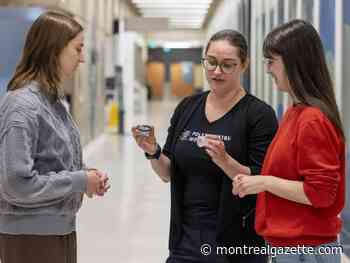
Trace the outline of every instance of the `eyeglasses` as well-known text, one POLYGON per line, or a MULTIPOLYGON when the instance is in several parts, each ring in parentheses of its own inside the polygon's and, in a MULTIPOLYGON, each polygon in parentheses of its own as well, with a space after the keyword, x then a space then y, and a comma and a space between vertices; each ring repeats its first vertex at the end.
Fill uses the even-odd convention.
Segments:
POLYGON ((270 58, 264 58, 262 62, 264 63, 262 64, 266 64, 264 65, 268 66, 272 64, 274 60, 270 58))
POLYGON ((202 64, 205 69, 209 71, 215 71, 218 66, 219 66, 220 70, 225 74, 230 74, 234 71, 238 64, 237 63, 227 62, 223 62, 220 64, 218 64, 218 62, 216 59, 212 58, 202 58, 202 64))

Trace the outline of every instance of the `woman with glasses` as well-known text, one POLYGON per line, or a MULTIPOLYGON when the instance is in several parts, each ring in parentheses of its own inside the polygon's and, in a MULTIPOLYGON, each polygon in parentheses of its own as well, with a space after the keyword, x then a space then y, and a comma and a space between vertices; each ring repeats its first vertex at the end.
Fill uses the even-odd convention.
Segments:
POLYGON ((280 263, 298 262, 313 263, 341 263, 341 249, 337 242, 337 235, 341 232, 342 223, 339 215, 344 207, 345 197, 345 139, 339 112, 336 103, 333 86, 326 62, 325 56, 319 35, 312 25, 302 20, 294 20, 275 29, 268 34, 264 42, 264 53, 267 63, 267 70, 273 78, 278 89, 289 94, 293 102, 283 117, 277 134, 270 146, 263 165, 262 176, 237 175, 234 181, 233 192, 243 198, 253 194, 259 193, 257 205, 256 222, 256 231, 266 239, 270 246, 277 247, 285 247, 273 258, 273 262, 280 263), (293 246, 295 253, 285 253, 293 246))
POLYGON ((154 129, 147 135, 136 126, 132 130, 136 142, 150 160, 153 169, 163 181, 171 183, 171 216, 169 246, 170 254, 166 263, 191 263, 208 262, 223 263, 227 262, 244 263, 251 262, 262 263, 267 261, 266 255, 254 255, 253 251, 239 251, 235 252, 222 250, 217 246, 223 246, 227 248, 248 246, 253 247, 265 245, 263 239, 256 234, 254 229, 255 197, 240 199, 231 195, 232 180, 238 173, 259 174, 265 152, 273 137, 277 128, 277 121, 272 108, 247 92, 241 84, 241 78, 248 66, 248 49, 246 41, 241 33, 231 30, 223 30, 212 36, 205 50, 203 64, 210 87, 209 91, 186 98, 178 105, 171 119, 166 142, 162 150, 158 144, 154 135, 154 129))

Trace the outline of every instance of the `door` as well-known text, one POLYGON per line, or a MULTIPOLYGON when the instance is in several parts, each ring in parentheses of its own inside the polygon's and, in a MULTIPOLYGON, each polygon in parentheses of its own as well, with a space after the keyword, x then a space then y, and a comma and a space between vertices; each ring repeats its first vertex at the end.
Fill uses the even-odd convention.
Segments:
POLYGON ((193 67, 192 63, 174 63, 176 64, 171 64, 171 72, 170 70, 171 76, 171 85, 172 95, 178 97, 184 97, 193 94, 193 67))
POLYGON ((165 76, 165 68, 163 63, 157 62, 149 62, 147 68, 147 82, 150 87, 151 93, 152 98, 156 98, 159 99, 163 97, 164 82, 165 76))

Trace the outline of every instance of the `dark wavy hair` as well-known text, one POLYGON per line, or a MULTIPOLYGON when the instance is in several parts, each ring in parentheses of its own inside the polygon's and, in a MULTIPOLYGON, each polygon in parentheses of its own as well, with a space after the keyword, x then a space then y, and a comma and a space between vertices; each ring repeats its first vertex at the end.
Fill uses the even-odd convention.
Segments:
POLYGON ((344 139, 345 136, 342 123, 336 102, 332 80, 326 62, 324 50, 319 35, 313 26, 309 23, 303 20, 295 19, 276 28, 267 35, 264 41, 263 48, 264 57, 271 58, 275 55, 281 56, 293 95, 303 104, 319 108, 331 121, 339 130, 344 139))
POLYGON ((63 50, 71 40, 75 38, 79 33, 83 31, 83 27, 70 15, 59 11, 48 11, 39 16, 32 25, 27 35, 21 59, 16 68, 14 75, 10 81, 7 88, 9 90, 15 90, 21 88, 27 83, 34 80, 38 82, 42 91, 52 99, 56 99, 64 92, 60 90, 59 84, 61 83, 59 56, 63 50))

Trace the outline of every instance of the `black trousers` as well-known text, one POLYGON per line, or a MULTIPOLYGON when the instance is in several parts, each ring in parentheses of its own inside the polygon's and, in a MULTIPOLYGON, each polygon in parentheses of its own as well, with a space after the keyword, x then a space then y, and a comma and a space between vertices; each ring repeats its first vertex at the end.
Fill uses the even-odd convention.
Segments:
MULTIPOLYGON (((228 259, 230 263, 267 263, 268 261, 268 257, 266 256, 258 255, 260 256, 254 255, 246 255, 241 257, 237 256, 229 257, 228 259)), ((166 262, 167 263, 201 263, 201 261, 194 261, 190 260, 182 259, 175 257, 169 256, 169 257, 166 262)), ((217 261, 213 261, 210 263, 217 263, 217 261)))
POLYGON ((49 236, 27 235, 16 235, 0 234, 0 255, 1 263, 73 263, 77 263, 77 253, 76 234, 74 231, 73 233, 61 236, 49 236))
POLYGON ((203 230, 196 229, 189 225, 183 224, 183 234, 181 240, 176 248, 170 251, 169 257, 167 258, 166 263, 267 263, 269 257, 265 255, 225 255, 217 254, 216 249, 218 245, 216 241, 216 231, 207 229, 203 230), (208 248, 203 249, 203 245, 210 245, 211 249, 211 253, 205 253, 208 252, 208 248), (203 255, 202 250, 205 254, 209 255, 203 255))

